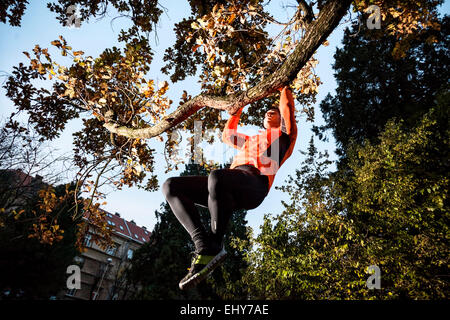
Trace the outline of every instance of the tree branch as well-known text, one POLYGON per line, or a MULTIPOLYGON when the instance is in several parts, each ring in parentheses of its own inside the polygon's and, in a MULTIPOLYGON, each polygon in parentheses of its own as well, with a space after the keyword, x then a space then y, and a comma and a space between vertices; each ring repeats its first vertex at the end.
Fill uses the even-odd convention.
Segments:
POLYGON ((312 22, 314 15, 313 11, 310 5, 304 0, 297 0, 297 2, 299 6, 305 14, 304 18, 308 24, 312 22))
POLYGON ((176 110, 164 118, 157 124, 151 127, 139 128, 133 128, 117 125, 110 117, 105 117, 106 121, 103 126, 111 132, 131 138, 141 138, 143 139, 155 137, 185 120, 202 108, 206 107, 224 110, 234 114, 240 108, 266 97, 274 92, 281 87, 287 85, 295 79, 298 73, 320 46, 337 26, 351 4, 352 0, 330 0, 324 6, 320 12, 318 18, 309 24, 304 36, 291 54, 286 59, 278 70, 253 87, 246 91, 237 94, 225 96, 216 96, 201 94, 196 96, 176 109, 176 110))

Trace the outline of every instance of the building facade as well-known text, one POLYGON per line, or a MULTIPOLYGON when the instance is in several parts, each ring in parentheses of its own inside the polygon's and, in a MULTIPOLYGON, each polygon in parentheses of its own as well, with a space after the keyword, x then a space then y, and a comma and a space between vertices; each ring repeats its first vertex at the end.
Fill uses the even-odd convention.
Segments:
POLYGON ((93 228, 90 228, 88 233, 85 238, 85 244, 86 251, 76 257, 75 263, 80 266, 80 277, 81 287, 78 289, 70 289, 60 294, 59 299, 82 300, 123 300, 129 298, 134 293, 137 288, 132 287, 126 280, 125 274, 130 265, 130 261, 135 251, 150 239, 150 232, 144 227, 137 226, 133 220, 129 221, 122 218, 119 213, 112 214, 104 210, 106 214, 107 221, 113 228, 113 232, 112 237, 114 245, 105 250, 98 246, 92 239, 93 228))

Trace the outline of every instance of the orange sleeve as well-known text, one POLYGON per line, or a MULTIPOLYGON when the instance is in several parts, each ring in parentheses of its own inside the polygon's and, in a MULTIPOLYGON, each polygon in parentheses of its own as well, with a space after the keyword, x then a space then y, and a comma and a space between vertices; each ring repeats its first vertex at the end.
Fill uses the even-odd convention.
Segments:
POLYGON ((236 114, 231 116, 226 123, 222 135, 222 141, 226 144, 231 146, 237 149, 241 149, 248 138, 248 136, 244 134, 237 132, 237 127, 243 108, 242 106, 236 113, 236 114))
POLYGON ((297 135, 297 125, 295 117, 295 103, 293 98, 292 93, 289 87, 284 87, 280 94, 280 101, 279 108, 281 115, 282 119, 281 127, 282 125, 282 131, 289 135, 290 140, 290 144, 288 150, 285 155, 281 162, 283 162, 292 154, 294 146, 296 141, 297 135))

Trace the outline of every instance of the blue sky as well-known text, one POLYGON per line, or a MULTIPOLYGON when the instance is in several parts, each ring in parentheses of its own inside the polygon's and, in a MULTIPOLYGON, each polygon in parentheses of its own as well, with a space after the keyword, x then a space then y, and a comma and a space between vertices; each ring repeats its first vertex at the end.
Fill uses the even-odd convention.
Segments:
MULTIPOLYGON (((45 1, 31 0, 22 21, 22 27, 12 27, 0 23, 0 71, 11 74, 13 66, 21 62, 27 63, 27 59, 21 52, 31 51, 35 44, 45 47, 51 47, 50 42, 62 35, 74 49, 84 51, 85 55, 98 56, 106 47, 120 46, 117 42, 117 33, 123 28, 127 28, 131 23, 125 18, 117 18, 112 24, 113 13, 101 20, 93 19, 87 23, 83 23, 80 28, 68 28, 60 25, 53 14, 46 8, 45 1)), ((165 49, 174 43, 173 24, 188 16, 191 11, 187 1, 176 1, 164 0, 159 2, 169 10, 161 16, 161 20, 156 30, 159 41, 155 42, 155 35, 151 35, 151 45, 155 53, 150 73, 145 77, 162 81, 167 80, 171 86, 168 95, 174 102, 173 109, 177 106, 184 89, 194 96, 200 92, 200 85, 196 78, 189 78, 173 85, 167 76, 161 73, 160 69, 164 64, 162 59, 165 49)), ((156 222, 154 213, 165 200, 161 191, 149 192, 134 188, 125 188, 119 191, 109 192, 106 197, 107 204, 102 208, 111 212, 119 212, 123 217, 151 230, 156 222)), ((257 233, 265 213, 279 214, 283 209, 281 201, 289 199, 274 186, 281 186, 289 174, 293 175, 303 159, 300 150, 305 151, 312 134, 312 124, 306 122, 303 115, 298 122, 298 137, 293 154, 278 171, 272 188, 266 199, 258 208, 248 211, 247 218, 250 225, 257 233)), ((318 106, 327 93, 333 93, 336 86, 331 65, 336 47, 341 45, 344 29, 351 23, 343 23, 347 16, 328 38, 330 45, 326 47, 321 46, 317 52, 319 63, 316 70, 323 83, 320 87, 316 105, 316 125, 323 123, 318 106)), ((75 120, 70 122, 62 136, 52 142, 51 147, 59 153, 71 152, 73 139, 72 134, 80 129, 81 120, 75 120)), ((169 177, 178 175, 181 170, 164 173, 165 163, 163 155, 163 143, 153 140, 149 144, 157 150, 156 169, 160 185, 169 177)), ((287 13, 283 6, 288 5, 295 5, 296 1, 271 1, 270 5, 272 14, 281 20, 287 20, 287 13)), ((6 118, 15 109, 11 101, 5 97, 4 89, 0 87, 0 118, 6 118)), ((334 142, 331 136, 328 143, 317 142, 320 150, 327 149, 334 159, 334 142)), ((449 13, 448 0, 439 11, 449 13)), ((58 57, 59 63, 64 62, 63 57, 58 57)), ((297 103, 297 110, 302 107, 297 103)), ((223 118, 228 116, 223 112, 223 118)))

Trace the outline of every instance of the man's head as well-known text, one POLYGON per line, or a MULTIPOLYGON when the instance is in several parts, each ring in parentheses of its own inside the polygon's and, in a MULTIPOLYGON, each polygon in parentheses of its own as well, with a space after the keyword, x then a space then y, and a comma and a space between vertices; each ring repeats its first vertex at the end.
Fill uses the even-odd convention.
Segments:
POLYGON ((271 108, 265 113, 264 122, 264 126, 266 129, 275 128, 279 127, 281 124, 281 116, 280 112, 278 108, 271 108))

